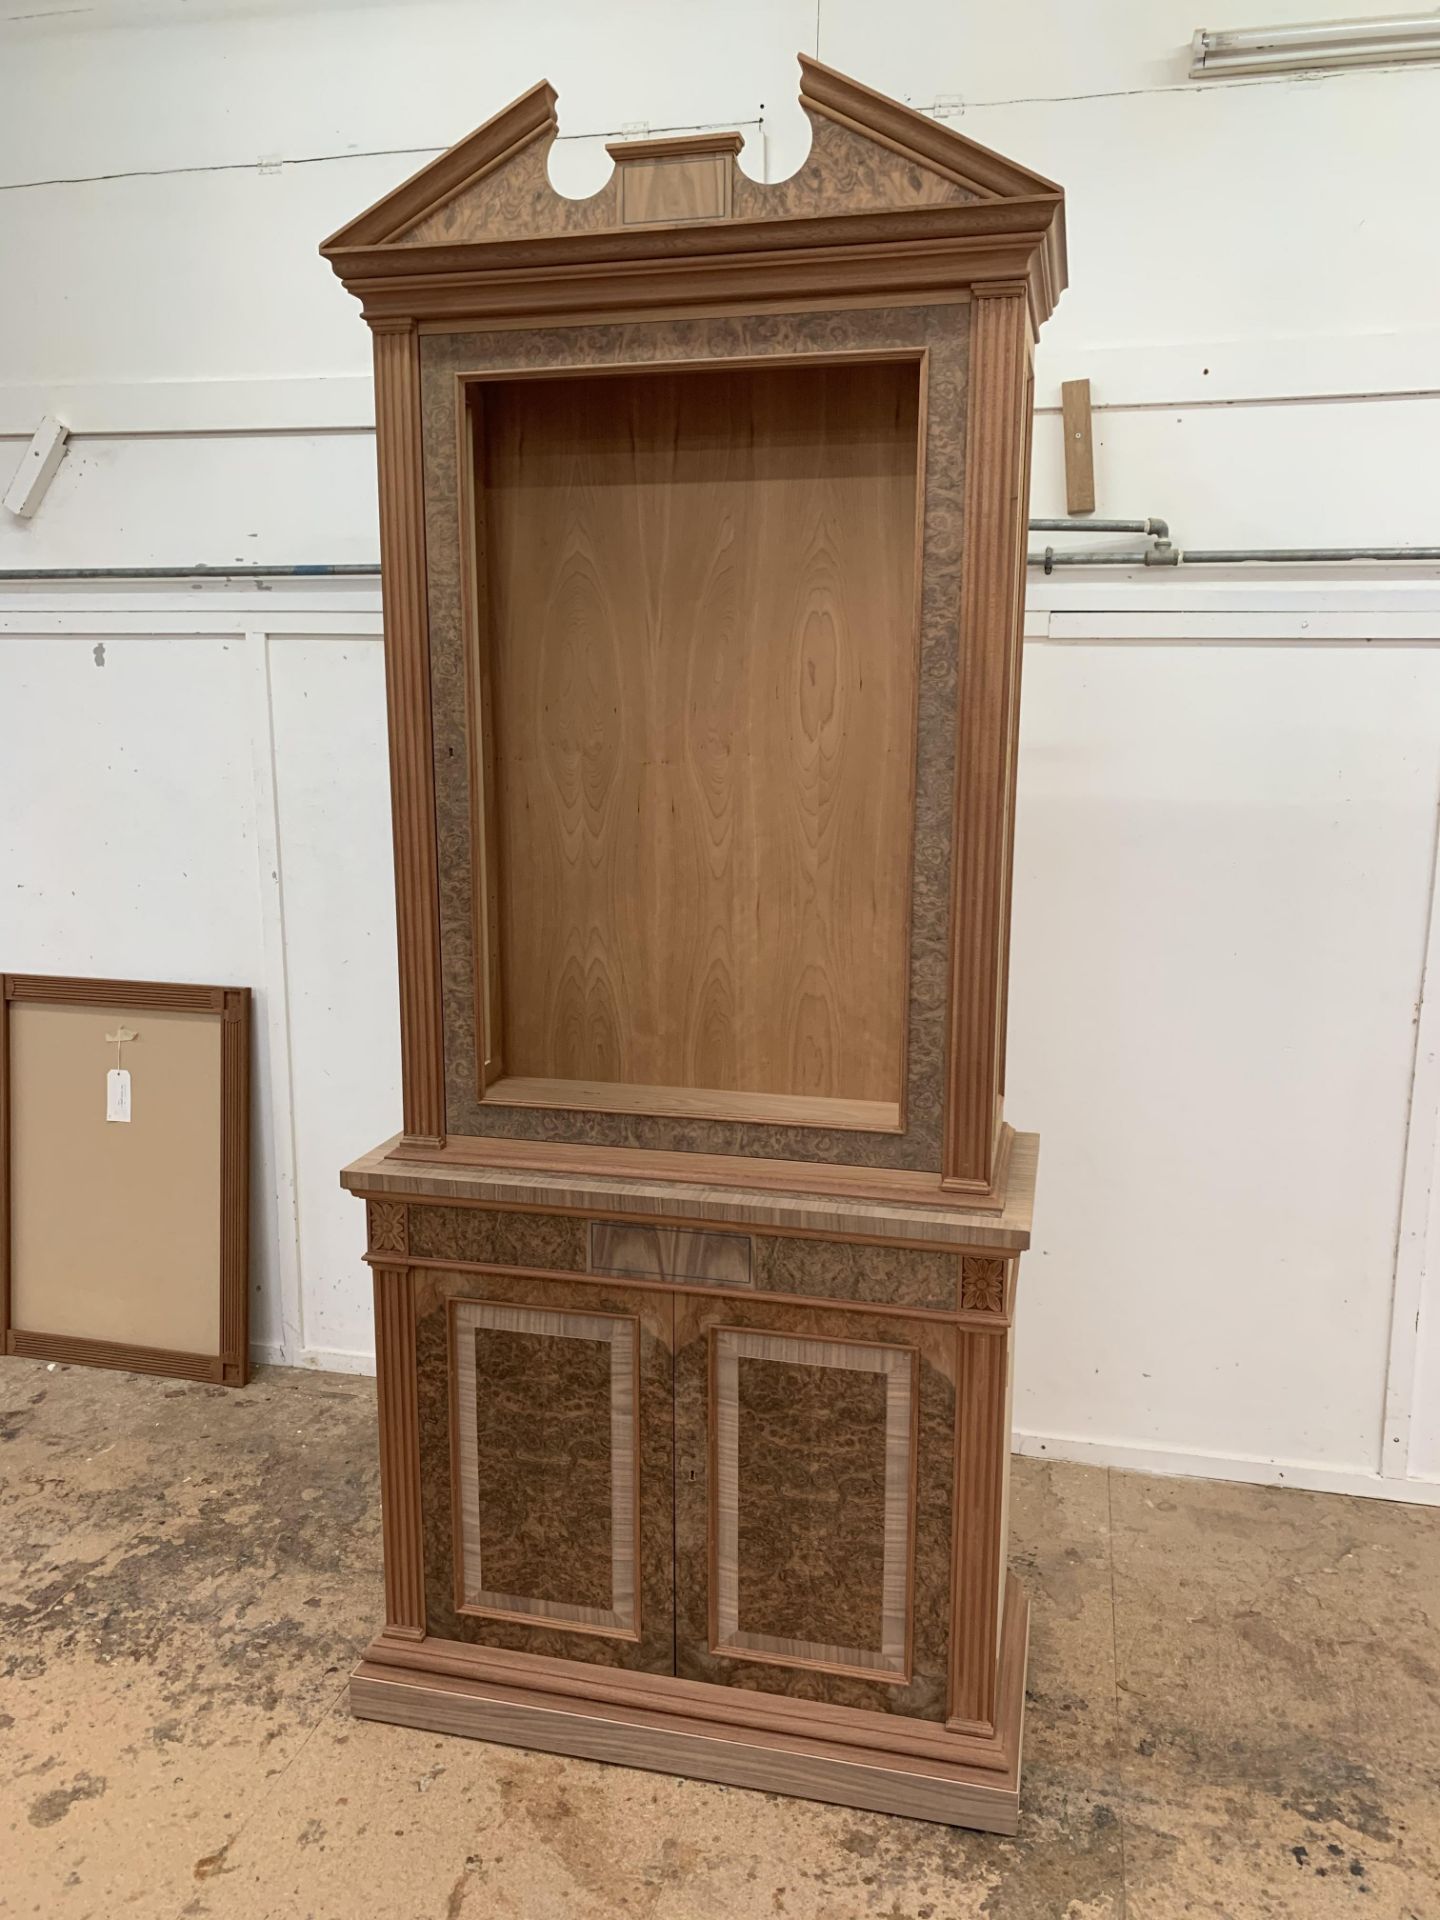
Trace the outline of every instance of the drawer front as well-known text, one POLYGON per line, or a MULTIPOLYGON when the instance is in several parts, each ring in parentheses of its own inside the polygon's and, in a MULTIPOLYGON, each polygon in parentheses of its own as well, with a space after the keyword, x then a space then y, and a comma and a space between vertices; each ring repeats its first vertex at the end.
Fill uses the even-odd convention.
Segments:
POLYGON ((752 1286, 752 1240, 747 1234, 608 1221, 592 1221, 589 1228, 590 1271, 611 1276, 686 1281, 713 1286, 752 1286))

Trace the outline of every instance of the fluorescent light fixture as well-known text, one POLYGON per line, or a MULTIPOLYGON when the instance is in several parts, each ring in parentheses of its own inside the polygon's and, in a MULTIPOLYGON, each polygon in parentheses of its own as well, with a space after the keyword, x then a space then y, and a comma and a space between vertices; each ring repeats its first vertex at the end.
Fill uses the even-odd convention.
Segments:
POLYGON ((1191 78, 1237 74, 1383 65, 1413 61, 1440 60, 1440 12, 1233 30, 1197 29, 1192 42, 1191 78))

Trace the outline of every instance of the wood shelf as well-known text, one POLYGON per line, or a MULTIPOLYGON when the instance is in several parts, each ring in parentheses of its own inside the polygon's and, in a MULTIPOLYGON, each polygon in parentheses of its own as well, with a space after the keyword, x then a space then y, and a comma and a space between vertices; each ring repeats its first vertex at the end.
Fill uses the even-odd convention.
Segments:
POLYGON ((900 1103, 757 1092, 516 1076, 508 1076, 488 1087, 484 1097, 487 1104, 620 1113, 641 1113, 665 1117, 733 1119, 755 1123, 899 1133, 902 1124, 900 1103))

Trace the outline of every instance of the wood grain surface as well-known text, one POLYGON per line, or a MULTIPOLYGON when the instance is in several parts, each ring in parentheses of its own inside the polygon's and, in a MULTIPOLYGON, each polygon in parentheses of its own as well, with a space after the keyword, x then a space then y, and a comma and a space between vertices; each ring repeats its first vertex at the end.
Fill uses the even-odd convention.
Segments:
POLYGON ((801 1095, 699 1087, 660 1086, 566 1078, 542 1078, 508 1075, 493 1083, 486 1092, 487 1104, 589 1112, 604 1111, 681 1118, 727 1118, 765 1125, 800 1126, 813 1125, 870 1132, 899 1132, 902 1123, 899 1100, 851 1100, 813 1094, 801 1095))
POLYGON ((735 1289, 726 1297, 675 1296, 674 1374, 676 1674, 695 1680, 935 1722, 947 1719, 954 1561, 955 1331, 940 1321, 809 1305, 788 1305, 735 1289))
MULTIPOLYGON (((969 305, 665 322, 652 325, 429 334, 422 343, 435 775, 439 834, 448 1126, 452 1138, 589 1144, 764 1162, 780 1161, 940 1171, 943 1103, 953 775, 969 305), (761 364, 775 371, 881 360, 914 362, 920 387, 924 516, 913 832, 908 883, 910 908, 904 1131, 866 1132, 842 1126, 677 1114, 512 1105, 485 1095, 515 1069, 480 1071, 490 1051, 485 929, 499 926, 498 905, 486 888, 483 779, 474 778, 483 732, 476 706, 486 707, 473 610, 486 604, 484 556, 461 531, 477 520, 464 483, 475 465, 469 436, 456 431, 457 392, 486 395, 512 375, 518 380, 722 371, 761 364)), ((776 1101, 786 1096, 748 1094, 733 1099, 776 1101)))
POLYGON ((727 153, 709 153, 627 161, 617 152, 619 219, 623 226, 722 218, 729 215, 731 199, 732 161, 727 153))
POLYGON ((500 874, 500 971, 507 1072, 517 1076, 898 1104, 902 1089, 914 742, 918 377, 914 364, 876 364, 582 378, 492 386, 484 397, 481 461, 500 874))
POLYGON ((961 614, 960 692, 957 733, 951 947, 952 984, 943 1173, 955 1190, 987 1191, 996 1181, 1001 1129, 1019 686, 1022 650, 1030 434, 1033 383, 1030 372, 1031 336, 1025 285, 1018 282, 979 289, 973 302, 961 614))
POLYGON ((434 775, 431 752, 431 678, 426 598, 419 362, 414 330, 403 327, 376 329, 373 340, 384 644, 394 842, 404 1128, 408 1139, 439 1144, 445 1136, 444 1068, 434 775))
POLYGON ((579 1697, 571 1702, 486 1687, 473 1681, 361 1661, 351 1676, 349 1702, 355 1716, 437 1733, 451 1734, 756 1789, 1004 1834, 1014 1834, 1018 1825, 1018 1762, 1004 1773, 877 1751, 868 1753, 776 1734, 760 1734, 687 1719, 682 1713, 603 1707, 579 1697))
MULTIPOLYGON (((765 1182, 765 1162, 743 1163, 755 1171, 748 1187, 715 1176, 735 1163, 693 1153, 639 1156, 617 1148, 546 1147, 525 1141, 478 1140, 468 1156, 446 1151, 445 1159, 412 1157, 398 1135, 341 1171, 341 1186, 362 1196, 480 1207, 575 1211, 675 1225, 758 1228, 779 1233, 990 1253, 1019 1253, 1030 1245, 1039 1152, 1038 1135, 1016 1134, 1004 1206, 993 1213, 954 1203, 932 1177, 887 1172, 898 1184, 888 1198, 870 1193, 873 1175, 866 1169, 791 1168, 793 1191, 765 1182), (808 1193, 798 1189, 801 1173, 813 1176, 817 1189, 808 1193)), ((434 1250, 477 1259, 490 1257, 448 1241, 434 1250)), ((417 1224, 411 1220, 411 1252, 420 1251, 417 1224)), ((572 1264, 550 1257, 547 1266, 572 1264)))
POLYGON ((481 1301, 460 1301, 455 1310, 456 1436, 463 1606, 472 1609, 636 1634, 638 1595, 636 1321, 623 1315, 578 1313, 481 1301))
POLYGON ((425 1610, 429 1633, 446 1639, 659 1673, 674 1672, 672 1297, 591 1277, 427 1268, 414 1270, 414 1361, 425 1610))
POLYGON ((914 1352, 901 1348, 720 1327, 712 1331, 712 1424, 716 1650, 766 1655, 781 1661, 903 1675, 907 1666, 910 1561, 913 1536, 914 1352))
POLYGON ((376 1388, 380 1438, 380 1475, 387 1633, 421 1637, 427 1629, 419 1458, 418 1392, 413 1277, 405 1270, 376 1267, 373 1278, 377 1374, 376 1388))

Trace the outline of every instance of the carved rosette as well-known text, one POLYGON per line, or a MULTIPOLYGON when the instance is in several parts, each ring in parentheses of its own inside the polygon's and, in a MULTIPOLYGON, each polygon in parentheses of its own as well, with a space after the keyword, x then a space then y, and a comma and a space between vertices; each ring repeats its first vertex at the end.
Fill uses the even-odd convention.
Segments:
POLYGON ((408 1210, 402 1203, 371 1201, 367 1203, 368 1248, 371 1254, 405 1254, 408 1250, 408 1210))
POLYGON ((1006 1262, 998 1258, 965 1255, 962 1260, 961 1285, 961 1305, 963 1309, 983 1312, 1000 1313, 1004 1311, 1006 1287, 1006 1262))

